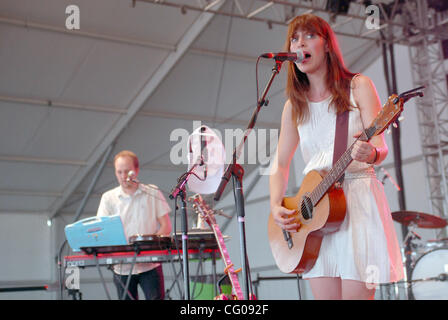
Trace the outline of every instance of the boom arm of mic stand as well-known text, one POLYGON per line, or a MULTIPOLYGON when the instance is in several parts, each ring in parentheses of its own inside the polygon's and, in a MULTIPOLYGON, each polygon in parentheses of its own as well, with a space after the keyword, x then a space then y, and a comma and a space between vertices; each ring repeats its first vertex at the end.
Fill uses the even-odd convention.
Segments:
POLYGON ((242 141, 241 141, 239 146, 235 148, 232 158, 232 162, 228 165, 221 179, 221 182, 216 191, 214 197, 214 201, 219 201, 226 186, 229 181, 235 166, 238 159, 237 150, 239 150, 241 145, 244 145, 248 135, 255 126, 258 114, 261 108, 267 104, 265 99, 274 79, 280 71, 283 61, 276 61, 275 67, 273 67, 271 76, 263 92, 261 97, 257 103, 257 108, 255 109, 251 119, 246 130, 242 141))
POLYGON ((198 165, 196 162, 191 168, 178 179, 178 183, 177 184, 172 190, 169 196, 170 199, 173 199, 177 197, 180 192, 184 189, 185 185, 189 178, 189 177, 193 172, 193 171, 198 165))

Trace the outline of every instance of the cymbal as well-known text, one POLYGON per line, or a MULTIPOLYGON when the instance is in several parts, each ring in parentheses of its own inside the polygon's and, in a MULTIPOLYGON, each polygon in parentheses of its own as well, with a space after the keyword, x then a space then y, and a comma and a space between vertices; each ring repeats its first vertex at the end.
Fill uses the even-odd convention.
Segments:
POLYGON ((408 226, 409 224, 414 223, 417 227, 422 228, 442 228, 448 225, 445 219, 429 214, 420 212, 412 211, 397 211, 392 213, 392 219, 404 225, 408 226))

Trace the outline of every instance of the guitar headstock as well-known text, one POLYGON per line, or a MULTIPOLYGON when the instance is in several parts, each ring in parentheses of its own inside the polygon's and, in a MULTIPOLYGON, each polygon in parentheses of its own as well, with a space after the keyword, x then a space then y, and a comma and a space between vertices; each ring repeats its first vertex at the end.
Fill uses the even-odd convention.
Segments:
POLYGON ((208 204, 205 202, 200 194, 195 194, 195 195, 189 198, 189 201, 193 203, 193 207, 197 214, 198 214, 210 225, 216 224, 216 220, 214 214, 214 210, 210 208, 208 204))
POLYGON ((393 122, 397 119, 403 110, 404 99, 400 98, 395 94, 394 94, 389 97, 387 102, 386 102, 381 110, 373 121, 370 126, 365 132, 368 139, 376 135, 380 134, 393 122))

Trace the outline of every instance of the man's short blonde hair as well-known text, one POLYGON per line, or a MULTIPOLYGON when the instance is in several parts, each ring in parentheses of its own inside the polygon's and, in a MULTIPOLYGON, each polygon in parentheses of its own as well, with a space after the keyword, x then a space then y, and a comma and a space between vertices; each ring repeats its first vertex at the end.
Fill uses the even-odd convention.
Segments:
POLYGON ((130 157, 133 161, 133 162, 135 169, 139 169, 139 161, 137 156, 134 152, 127 150, 123 150, 116 154, 114 158, 114 166, 116 161, 116 160, 121 157, 130 157))

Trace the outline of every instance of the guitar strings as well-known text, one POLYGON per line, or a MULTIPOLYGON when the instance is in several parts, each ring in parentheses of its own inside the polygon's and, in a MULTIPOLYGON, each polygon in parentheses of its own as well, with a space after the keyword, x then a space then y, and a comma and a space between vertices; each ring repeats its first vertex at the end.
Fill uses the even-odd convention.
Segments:
MULTIPOLYGON (((359 139, 363 138, 363 141, 368 141, 378 129, 374 126, 372 126, 367 129, 362 132, 362 133, 342 155, 335 164, 323 178, 316 188, 310 193, 308 199, 310 199, 313 207, 318 203, 331 186, 328 186, 332 180, 336 180, 340 178, 352 160, 351 153, 353 148, 355 144, 359 139), (341 160, 345 161, 348 163, 341 167, 341 160), (336 179, 334 176, 336 173, 336 179)), ((304 210, 308 210, 304 200, 302 199, 300 208, 303 215, 304 210)))
MULTIPOLYGON (((364 138, 368 137, 367 130, 362 132, 364 134, 357 138, 348 149, 344 152, 340 158, 336 163, 323 178, 316 188, 311 192, 309 198, 313 206, 314 207, 318 202, 323 197, 325 193, 331 186, 328 186, 331 180, 339 179, 340 177, 352 160, 351 156, 351 152, 356 142, 362 137, 364 138), (340 160, 344 160, 350 162, 341 170, 340 164, 340 160), (338 177, 334 178, 334 176, 336 173, 338 177), (336 172, 341 171, 340 173, 336 172)), ((300 208, 302 212, 307 209, 305 202, 302 199, 300 208)))

